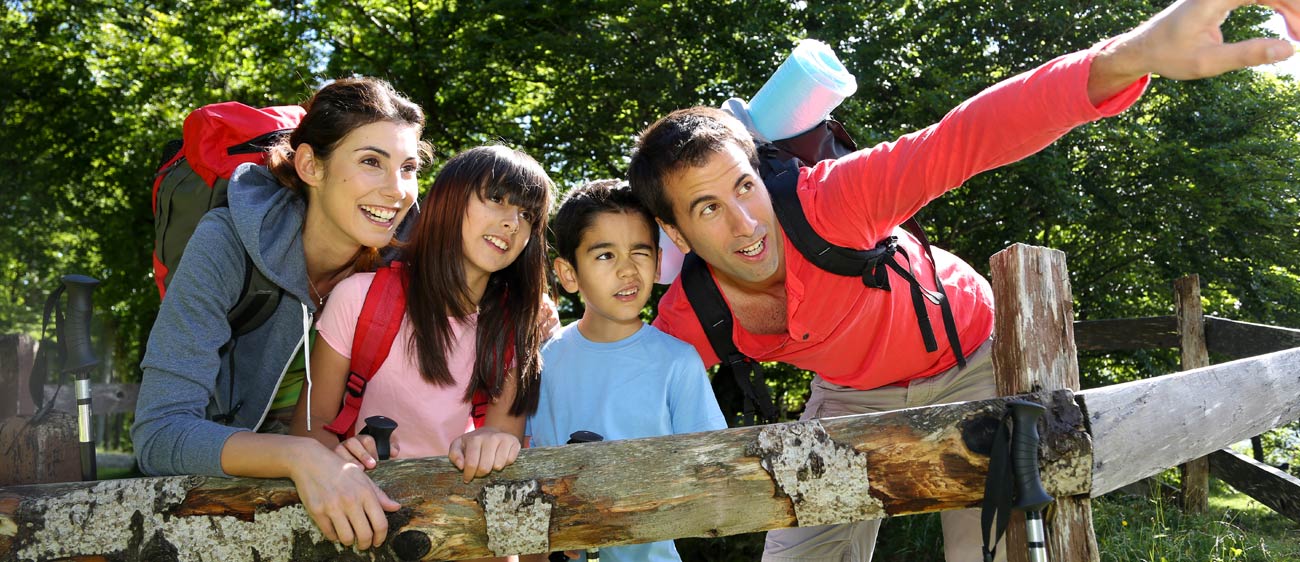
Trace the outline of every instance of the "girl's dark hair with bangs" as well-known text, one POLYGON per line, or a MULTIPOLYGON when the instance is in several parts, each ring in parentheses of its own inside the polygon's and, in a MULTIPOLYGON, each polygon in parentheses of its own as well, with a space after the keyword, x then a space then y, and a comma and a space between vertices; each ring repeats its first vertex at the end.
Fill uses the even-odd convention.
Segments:
POLYGON ((452 342, 451 318, 462 318, 474 313, 465 279, 462 227, 471 196, 486 199, 497 196, 534 213, 529 240, 519 257, 506 268, 491 274, 479 302, 473 377, 464 397, 467 402, 480 387, 495 399, 500 396, 511 359, 518 373, 516 397, 509 411, 513 415, 531 414, 537 408, 541 345, 544 339, 540 320, 543 296, 546 292, 546 229, 555 185, 538 162, 525 153, 502 146, 484 146, 468 150, 448 160, 426 195, 417 227, 402 253, 406 268, 407 313, 413 327, 411 343, 424 379, 443 387, 455 384, 445 359, 452 342))

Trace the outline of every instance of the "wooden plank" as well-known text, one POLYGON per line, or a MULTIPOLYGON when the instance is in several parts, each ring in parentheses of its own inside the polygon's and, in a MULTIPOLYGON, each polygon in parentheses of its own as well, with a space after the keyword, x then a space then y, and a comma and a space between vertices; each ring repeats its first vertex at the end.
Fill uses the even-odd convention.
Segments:
MULTIPOLYGON (((697 536, 713 537, 789 526, 831 523, 976 506, 982 497, 991 434, 1009 399, 996 399, 714 432, 525 450, 505 471, 467 484, 444 457, 383 462, 371 477, 404 508, 390 517, 390 537, 376 556, 395 560, 440 560, 623 544, 697 536)), ((172 477, 0 489, 0 560, 103 556, 116 560, 145 560, 157 552, 175 552, 180 560, 334 560, 340 552, 314 528, 287 480, 172 477)), ((1050 406, 1045 418, 1044 478, 1047 489, 1058 496, 1087 491, 1089 459, 1083 415, 1069 390, 1031 395, 1030 399, 1050 406)))
POLYGON ((1300 348, 1219 364, 1204 368, 1082 391, 1077 396, 1089 417, 1094 453, 1092 494, 1096 496, 1269 430, 1300 419, 1300 348))
MULTIPOLYGON (((139 383, 91 383, 92 413, 96 415, 127 413, 133 412, 139 392, 139 383)), ((47 384, 44 389, 45 400, 54 400, 56 410, 76 413, 76 401, 75 392, 72 386, 68 384, 62 385, 47 384)))
POLYGON ((75 416, 61 412, 50 412, 35 423, 30 416, 15 416, 0 420, 0 450, 4 460, 0 464, 0 486, 77 481, 81 479, 80 454, 75 416))
POLYGON ((35 407, 32 403, 28 386, 28 382, 33 365, 37 347, 36 340, 25 334, 7 334, 0 337, 0 420, 17 415, 28 415, 34 412, 35 407))
POLYGON ((1216 477, 1282 515, 1300 524, 1300 479, 1288 473, 1228 449, 1224 449, 1208 455, 1211 473, 1216 477))
MULTIPOLYGON (((1064 252, 1017 244, 991 257, 992 287, 997 308, 995 318, 994 362, 999 394, 1010 395, 1039 390, 1078 389, 1080 385, 1074 329, 1071 291, 1064 252)), ((1099 561, 1100 555, 1093 527, 1090 499, 1082 494, 1072 496, 1057 494, 1047 539, 1048 559, 1057 560, 1099 561)), ((1010 562, 1026 561, 1028 553, 1023 513, 1017 512, 1010 523, 1004 548, 1010 562)))
MULTIPOLYGON (((1181 367, 1184 371, 1209 366, 1209 360, 1204 329, 1203 312, 1200 293, 1199 276, 1189 275, 1176 280, 1174 284, 1175 315, 1177 319, 1180 342, 1181 367)), ((1209 460, 1203 456, 1189 461, 1180 466, 1183 510, 1194 513, 1204 513, 1208 508, 1209 480, 1209 460)))
POLYGON ((1074 322, 1074 331, 1077 349, 1084 351, 1115 351, 1172 348, 1180 346, 1175 316, 1161 316, 1140 318, 1091 320, 1074 322))
POLYGON ((1300 330, 1238 321, 1208 316, 1205 328, 1208 348, 1210 352, 1227 356, 1234 359, 1255 356, 1293 348, 1300 347, 1300 330))

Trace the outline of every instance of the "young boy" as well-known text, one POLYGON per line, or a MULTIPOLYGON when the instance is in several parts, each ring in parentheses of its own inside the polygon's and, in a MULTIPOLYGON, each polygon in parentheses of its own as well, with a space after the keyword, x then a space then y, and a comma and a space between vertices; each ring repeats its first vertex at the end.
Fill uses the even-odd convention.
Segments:
MULTIPOLYGON (((542 348, 543 365, 538 411, 528 420, 532 447, 562 445, 574 431, 593 431, 608 440, 637 438, 724 429, 727 425, 715 399, 703 365, 694 348, 642 322, 640 314, 651 294, 658 267, 659 247, 655 221, 622 181, 600 180, 578 187, 564 199, 552 224, 558 256, 554 263, 554 270, 565 291, 580 294, 586 306, 582 319, 560 329, 542 348)), ((681 560, 672 541, 600 548, 601 562, 681 560)))

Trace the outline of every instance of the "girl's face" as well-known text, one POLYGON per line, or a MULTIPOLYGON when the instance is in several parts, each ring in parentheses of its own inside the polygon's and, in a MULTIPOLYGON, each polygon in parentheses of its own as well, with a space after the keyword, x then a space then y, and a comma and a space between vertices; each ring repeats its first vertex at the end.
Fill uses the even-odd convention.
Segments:
POLYGON ((417 173, 420 167, 417 129, 412 125, 381 121, 357 128, 341 139, 328 160, 318 163, 318 180, 313 187, 316 205, 333 235, 329 238, 340 244, 378 248, 388 245, 396 230, 418 196, 417 173))
POLYGON ((468 283, 472 284, 480 280, 485 281, 488 276, 509 266, 522 252, 529 242, 535 217, 532 211, 514 204, 507 196, 484 194, 470 197, 465 213, 462 229, 464 268, 468 283))

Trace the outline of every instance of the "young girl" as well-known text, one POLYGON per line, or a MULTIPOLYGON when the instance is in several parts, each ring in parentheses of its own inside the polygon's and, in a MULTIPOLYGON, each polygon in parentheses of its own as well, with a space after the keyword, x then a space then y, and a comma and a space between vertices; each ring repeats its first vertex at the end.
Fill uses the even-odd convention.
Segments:
MULTIPOLYGON (((519 451, 526 416, 536 409, 538 397, 539 349, 554 322, 554 309, 545 302, 545 231, 554 185, 539 164, 528 155, 498 145, 471 149, 449 160, 426 195, 416 229, 401 255, 406 292, 406 312, 388 357, 367 384, 355 429, 360 431, 366 417, 381 414, 399 423, 393 439, 400 445, 394 457, 449 456, 467 480, 513 463, 519 451), (470 432, 471 396, 481 388, 491 396, 484 427, 470 432)), ((318 335, 324 343, 313 350, 311 378, 293 419, 292 434, 311 436, 327 447, 341 446, 370 467, 374 452, 356 438, 343 441, 322 427, 338 415, 345 390, 356 323, 374 275, 362 273, 350 277, 335 288, 330 308, 321 317, 318 335)))
POLYGON ((230 475, 292 479, 309 514, 329 539, 366 548, 383 540, 387 525, 384 512, 400 508, 367 478, 354 460, 310 439, 251 431, 260 428, 290 361, 302 346, 314 318, 337 283, 355 270, 372 270, 378 248, 386 247, 417 196, 417 173, 429 150, 420 140, 424 119, 422 111, 383 81, 363 78, 336 81, 322 88, 305 104, 306 114, 294 132, 271 152, 267 167, 244 164, 230 176, 228 205, 208 212, 197 227, 174 274, 149 339, 132 436, 140 469, 149 474, 230 475), (234 338, 226 316, 237 301, 249 267, 256 267, 285 291, 274 314, 257 329, 234 338))

